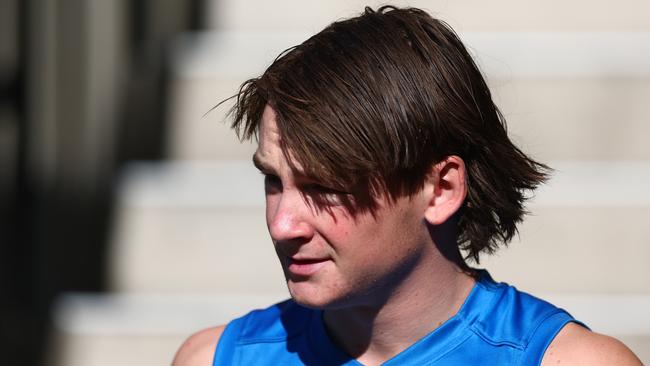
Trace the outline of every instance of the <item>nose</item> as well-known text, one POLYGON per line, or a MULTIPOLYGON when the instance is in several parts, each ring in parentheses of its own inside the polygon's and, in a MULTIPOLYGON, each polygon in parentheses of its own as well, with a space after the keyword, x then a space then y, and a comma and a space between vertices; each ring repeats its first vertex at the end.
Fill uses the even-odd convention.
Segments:
POLYGON ((266 209, 267 215, 267 225, 271 236, 274 242, 305 242, 310 240, 314 233, 314 229, 309 219, 312 216, 311 211, 303 197, 295 190, 285 190, 281 193, 267 197, 267 205, 266 209))

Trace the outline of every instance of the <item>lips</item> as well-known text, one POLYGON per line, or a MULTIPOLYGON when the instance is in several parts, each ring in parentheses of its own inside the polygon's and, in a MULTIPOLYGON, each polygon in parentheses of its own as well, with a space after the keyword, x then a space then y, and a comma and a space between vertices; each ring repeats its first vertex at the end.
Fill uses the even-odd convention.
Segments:
POLYGON ((330 259, 328 258, 294 258, 288 257, 288 265, 287 269, 291 274, 299 276, 309 276, 314 274, 320 270, 330 259))

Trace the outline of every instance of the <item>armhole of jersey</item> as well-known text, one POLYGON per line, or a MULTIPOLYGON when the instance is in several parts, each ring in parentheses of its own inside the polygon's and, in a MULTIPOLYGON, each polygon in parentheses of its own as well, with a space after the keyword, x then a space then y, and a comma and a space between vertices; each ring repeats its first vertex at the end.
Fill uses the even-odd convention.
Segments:
POLYGON ((214 366, 231 365, 235 365, 235 359, 236 347, 243 323, 243 319, 235 319, 228 324, 222 333, 218 342, 215 352, 212 364, 214 366))
POLYGON ((542 360, 546 351, 561 329, 569 323, 575 323, 588 329, 591 329, 583 323, 575 319, 563 309, 558 312, 553 314, 547 318, 539 325, 530 338, 522 359, 521 365, 541 365, 542 360))

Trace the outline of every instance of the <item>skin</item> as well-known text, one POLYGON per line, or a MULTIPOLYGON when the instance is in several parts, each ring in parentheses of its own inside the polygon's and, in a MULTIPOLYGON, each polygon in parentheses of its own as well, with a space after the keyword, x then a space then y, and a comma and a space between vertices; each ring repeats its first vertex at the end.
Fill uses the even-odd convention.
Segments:
POLYGON ((550 345, 546 352, 542 361, 541 366, 575 365, 575 366, 606 365, 618 365, 643 366, 641 362, 630 349, 617 339, 590 331, 574 323, 570 323, 563 328, 550 345))
POLYGON ((221 326, 209 328, 200 331, 193 334, 185 341, 177 352, 173 361, 172 366, 199 366, 204 365, 208 366, 212 365, 213 358, 217 343, 226 326, 221 326))
POLYGON ((398 197, 393 200, 383 197, 376 198, 377 208, 372 212, 353 212, 337 202, 345 201, 346 194, 322 186, 302 174, 298 163, 294 171, 280 148, 281 139, 272 109, 268 107, 263 115, 258 149, 253 160, 266 176, 266 216, 268 227, 285 274, 289 291, 296 302, 309 307, 325 309, 325 323, 336 342, 346 351, 362 362, 372 364, 395 355, 428 333, 456 312, 474 284, 474 280, 444 258, 432 242, 429 224, 445 222, 460 207, 466 195, 462 160, 454 156, 435 166, 430 179, 421 191, 409 197, 398 197), (322 194, 333 204, 323 208, 315 203, 322 194), (446 182, 436 185, 438 179, 446 182), (439 296, 425 296, 432 293, 439 296))
MULTIPOLYGON (((267 105, 261 121, 258 148, 254 157, 255 164, 265 176, 266 208, 267 225, 286 278, 289 290, 294 300, 304 306, 324 309, 325 324, 331 337, 342 349, 365 365, 378 365, 396 355, 427 334, 456 313, 474 285, 474 279, 459 269, 457 265, 444 257, 437 248, 443 241, 455 238, 455 233, 441 232, 430 228, 443 226, 461 206, 466 196, 465 169, 462 159, 453 155, 434 165, 421 191, 408 197, 398 197, 393 200, 383 197, 376 197, 377 209, 373 212, 351 210, 340 202, 355 198, 321 185, 302 174, 299 164, 289 164, 280 147, 281 136, 278 131, 274 111, 267 105), (329 203, 324 208, 316 202, 324 196, 329 203)), ((558 334, 545 355, 542 365, 642 365, 622 343, 611 338, 594 333, 570 323, 558 334)), ((210 365, 223 326, 204 330, 192 336, 183 344, 174 361, 174 366, 210 365)))

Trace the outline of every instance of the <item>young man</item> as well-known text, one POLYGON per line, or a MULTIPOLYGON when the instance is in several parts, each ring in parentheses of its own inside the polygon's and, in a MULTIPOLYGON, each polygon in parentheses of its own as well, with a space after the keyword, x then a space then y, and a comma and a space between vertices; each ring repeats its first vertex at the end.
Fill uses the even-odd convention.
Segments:
POLYGON ((237 95, 233 126, 242 138, 258 137, 259 145, 252 161, 265 176, 267 226, 283 269, 292 299, 264 310, 255 311, 226 325, 201 331, 188 339, 177 355, 174 365, 416 365, 641 365, 623 343, 592 332, 561 309, 491 279, 487 272, 469 268, 463 257, 478 261, 480 253, 490 253, 511 239, 524 212, 525 193, 545 180, 548 168, 524 155, 507 137, 504 122, 477 67, 452 29, 419 9, 383 7, 375 11, 368 9, 359 17, 335 23, 277 58, 261 77, 246 81, 237 95))

